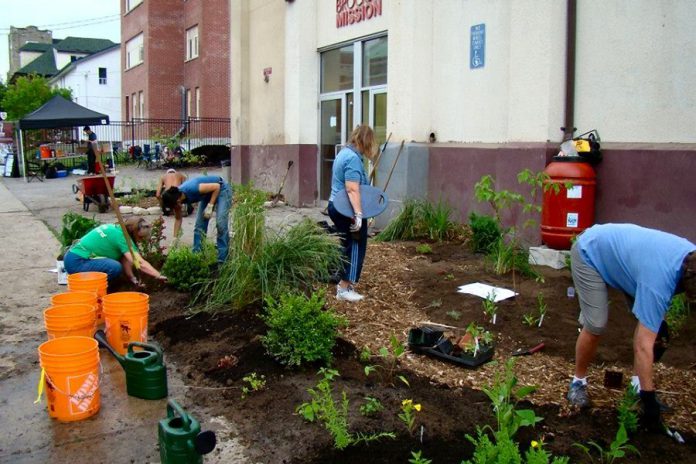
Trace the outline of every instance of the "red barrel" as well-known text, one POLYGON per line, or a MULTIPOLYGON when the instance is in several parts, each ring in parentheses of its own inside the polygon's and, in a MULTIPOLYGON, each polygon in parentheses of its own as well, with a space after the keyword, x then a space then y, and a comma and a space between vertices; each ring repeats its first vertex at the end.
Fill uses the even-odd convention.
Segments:
POLYGON ((593 225, 595 214, 596 174, 592 166, 577 157, 564 157, 556 156, 544 171, 550 178, 544 181, 545 189, 543 196, 541 227, 541 234, 542 242, 552 249, 567 250, 571 248, 571 238, 593 225), (556 183, 560 184, 560 189, 557 194, 553 188, 546 188, 547 184, 556 183), (566 183, 572 184, 571 188, 566 188, 566 183))

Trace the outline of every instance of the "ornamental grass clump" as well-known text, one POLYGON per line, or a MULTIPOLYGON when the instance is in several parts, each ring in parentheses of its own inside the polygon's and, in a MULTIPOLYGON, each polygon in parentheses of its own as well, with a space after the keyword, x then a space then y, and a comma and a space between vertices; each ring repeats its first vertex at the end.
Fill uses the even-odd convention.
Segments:
POLYGON ((272 297, 266 297, 266 308, 261 317, 268 326, 268 332, 261 339, 264 346, 269 354, 281 363, 291 367, 297 367, 309 362, 320 362, 328 365, 332 358, 332 350, 335 344, 338 328, 346 325, 347 321, 333 312, 330 308, 324 309, 325 301, 323 292, 313 293, 309 298, 302 294, 294 293, 288 293, 283 295, 277 300, 272 297))
POLYGON ((420 239, 426 239, 439 241, 455 239, 462 236, 463 232, 462 226, 451 219, 454 213, 453 208, 441 200, 434 204, 426 200, 416 200, 410 199, 405 201, 404 206, 400 214, 390 222, 384 230, 376 237, 377 241, 411 240, 420 239))
POLYGON ((193 311, 219 312, 240 309, 248 305, 262 301, 268 297, 277 298, 283 293, 289 291, 305 291, 311 289, 316 281, 328 281, 332 270, 340 265, 342 257, 337 238, 327 234, 311 220, 306 219, 294 227, 274 234, 267 232, 260 245, 247 248, 243 245, 233 247, 231 255, 220 269, 218 277, 206 283, 197 295, 197 300, 203 303, 193 311), (244 249, 254 249, 253 253, 246 253, 244 249))

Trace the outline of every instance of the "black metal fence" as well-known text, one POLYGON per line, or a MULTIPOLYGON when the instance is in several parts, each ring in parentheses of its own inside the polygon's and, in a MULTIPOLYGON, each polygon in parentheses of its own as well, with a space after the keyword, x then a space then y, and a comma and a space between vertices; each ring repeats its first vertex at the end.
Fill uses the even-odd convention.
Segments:
POLYGON ((111 142, 116 150, 127 152, 130 147, 149 145, 153 146, 157 141, 163 145, 172 145, 181 146, 188 151, 203 145, 230 145, 230 118, 189 118, 185 120, 177 119, 134 119, 130 121, 110 121, 110 125, 102 126, 96 126, 92 128, 100 142, 111 142))

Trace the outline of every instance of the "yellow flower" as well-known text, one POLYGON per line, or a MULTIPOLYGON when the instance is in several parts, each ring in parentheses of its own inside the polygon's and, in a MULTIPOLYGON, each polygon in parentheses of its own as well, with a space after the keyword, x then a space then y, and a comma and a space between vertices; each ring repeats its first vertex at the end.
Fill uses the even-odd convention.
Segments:
POLYGON ((412 400, 410 399, 406 399, 402 401, 402 406, 406 406, 412 404, 412 400))
POLYGON ((414 408, 416 411, 420 411, 421 409, 421 404, 416 404, 415 403, 414 408))
POLYGON ((533 448, 537 448, 539 447, 539 443, 537 441, 533 440, 531 442, 531 447, 533 448))

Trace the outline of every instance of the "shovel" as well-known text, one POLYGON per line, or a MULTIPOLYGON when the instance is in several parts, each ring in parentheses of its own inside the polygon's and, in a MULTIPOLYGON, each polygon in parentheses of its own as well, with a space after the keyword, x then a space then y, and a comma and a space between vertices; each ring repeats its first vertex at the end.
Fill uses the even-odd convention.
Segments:
POLYGON ((286 180, 290 169, 294 163, 291 159, 288 163, 288 166, 285 174, 283 178, 279 189, 277 193, 274 197, 271 203, 271 207, 275 207, 280 199, 280 195, 284 186, 284 184, 286 180))
POLYGON ((531 355, 543 349, 544 349, 545 345, 544 342, 542 342, 532 348, 525 350, 521 348, 512 353, 512 356, 518 356, 531 355))

